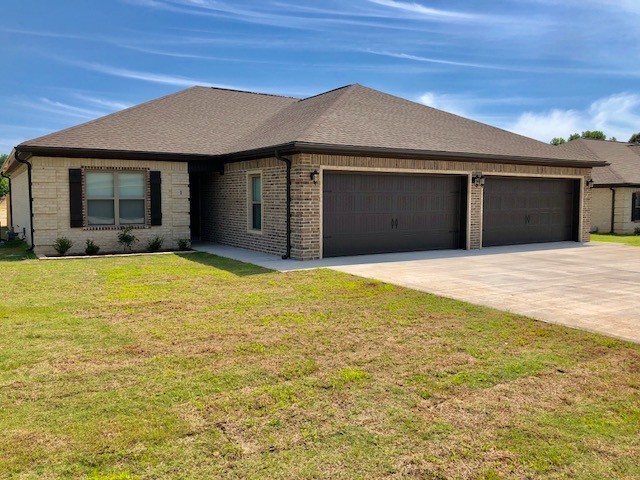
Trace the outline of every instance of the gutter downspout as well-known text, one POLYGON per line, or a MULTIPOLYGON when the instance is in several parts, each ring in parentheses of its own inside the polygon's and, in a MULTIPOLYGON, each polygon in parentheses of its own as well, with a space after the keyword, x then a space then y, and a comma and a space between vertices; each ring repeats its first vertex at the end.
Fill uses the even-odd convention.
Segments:
MULTIPOLYGON (((34 236, 33 213, 33 206, 32 183, 32 164, 26 160, 21 159, 17 150, 15 153, 15 157, 18 162, 27 165, 28 182, 29 202, 30 227, 31 235, 31 245, 27 251, 33 251, 35 246, 34 236)), ((13 216, 12 221, 13 223, 13 216)))
POLYGON ((275 158, 280 161, 284 162, 286 165, 286 253, 282 255, 282 259, 289 259, 291 255, 291 169, 292 163, 290 159, 281 156, 276 149, 275 154, 275 158))
POLYGON ((615 216, 615 207, 616 193, 616 189, 612 187, 610 187, 610 189, 612 193, 612 197, 611 216, 611 234, 614 234, 615 216))
POLYGON ((7 178, 9 187, 8 198, 9 212, 9 217, 11 220, 10 230, 13 230, 13 202, 11 199, 11 177, 6 174, 2 172, 0 172, 0 178, 7 178))

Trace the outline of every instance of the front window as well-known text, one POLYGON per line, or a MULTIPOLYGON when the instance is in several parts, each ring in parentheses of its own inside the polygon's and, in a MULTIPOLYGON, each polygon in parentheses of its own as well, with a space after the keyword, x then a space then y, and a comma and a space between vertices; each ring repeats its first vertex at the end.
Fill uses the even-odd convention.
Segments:
POLYGON ((249 177, 250 181, 250 206, 251 210, 250 215, 251 215, 250 222, 251 229, 256 230, 262 230, 262 194, 261 175, 252 175, 249 177))
POLYGON ((637 192, 632 194, 632 221, 640 221, 640 192, 637 192))
POLYGON ((146 190, 145 174, 141 172, 108 172, 88 171, 85 177, 87 217, 87 225, 92 226, 117 225, 145 225, 145 194, 146 190))

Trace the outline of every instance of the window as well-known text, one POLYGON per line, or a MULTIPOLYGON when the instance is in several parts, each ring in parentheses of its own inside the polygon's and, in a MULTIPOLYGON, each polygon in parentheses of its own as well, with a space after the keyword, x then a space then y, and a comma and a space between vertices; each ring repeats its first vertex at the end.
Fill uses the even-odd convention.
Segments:
POLYGON ((640 192, 635 192, 632 196, 632 221, 640 221, 640 192))
POLYGON ((250 216, 249 225, 252 230, 260 231, 262 228, 262 195, 261 174, 249 175, 249 184, 250 188, 249 195, 249 200, 250 216))
POLYGON ((88 171, 85 177, 87 224, 91 226, 112 225, 145 225, 145 213, 146 189, 145 172, 114 172, 88 171))

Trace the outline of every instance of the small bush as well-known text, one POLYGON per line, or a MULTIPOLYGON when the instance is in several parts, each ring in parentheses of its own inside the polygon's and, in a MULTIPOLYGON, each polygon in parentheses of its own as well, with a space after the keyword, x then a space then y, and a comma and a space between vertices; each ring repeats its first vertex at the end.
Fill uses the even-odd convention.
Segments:
POLYGON ((634 235, 640 235, 640 227, 635 227, 634 231, 634 235))
POLYGON ((65 237, 60 237, 56 239, 54 244, 54 248, 60 256, 64 256, 71 248, 73 246, 73 242, 69 239, 65 237))
POLYGON ((178 242, 178 248, 183 251, 185 250, 189 250, 190 248, 190 240, 188 239, 179 239, 178 242))
POLYGON ((162 247, 164 240, 164 238, 160 236, 156 236, 149 240, 147 244, 147 251, 151 252, 155 252, 159 251, 162 247))
POLYGON ((95 244, 93 240, 88 239, 86 240, 86 244, 85 253, 88 255, 97 255, 100 249, 100 247, 99 246, 95 244))
POLYGON ((132 251, 132 246, 140 240, 132 233, 133 227, 127 227, 122 229, 122 231, 118 233, 117 238, 119 244, 123 246, 124 251, 132 251))

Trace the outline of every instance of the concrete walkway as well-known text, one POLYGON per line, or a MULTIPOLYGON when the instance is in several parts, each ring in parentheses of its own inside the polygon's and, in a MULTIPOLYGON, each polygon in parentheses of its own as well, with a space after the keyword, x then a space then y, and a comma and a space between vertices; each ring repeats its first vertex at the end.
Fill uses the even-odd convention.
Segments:
POLYGON ((579 244, 569 242, 560 243, 487 248, 475 251, 451 250, 344 257, 302 262, 237 248, 219 245, 195 245, 196 249, 282 271, 289 271, 316 268, 329 268, 414 289, 521 314, 544 321, 602 333, 640 343, 640 248, 608 243, 579 244))

